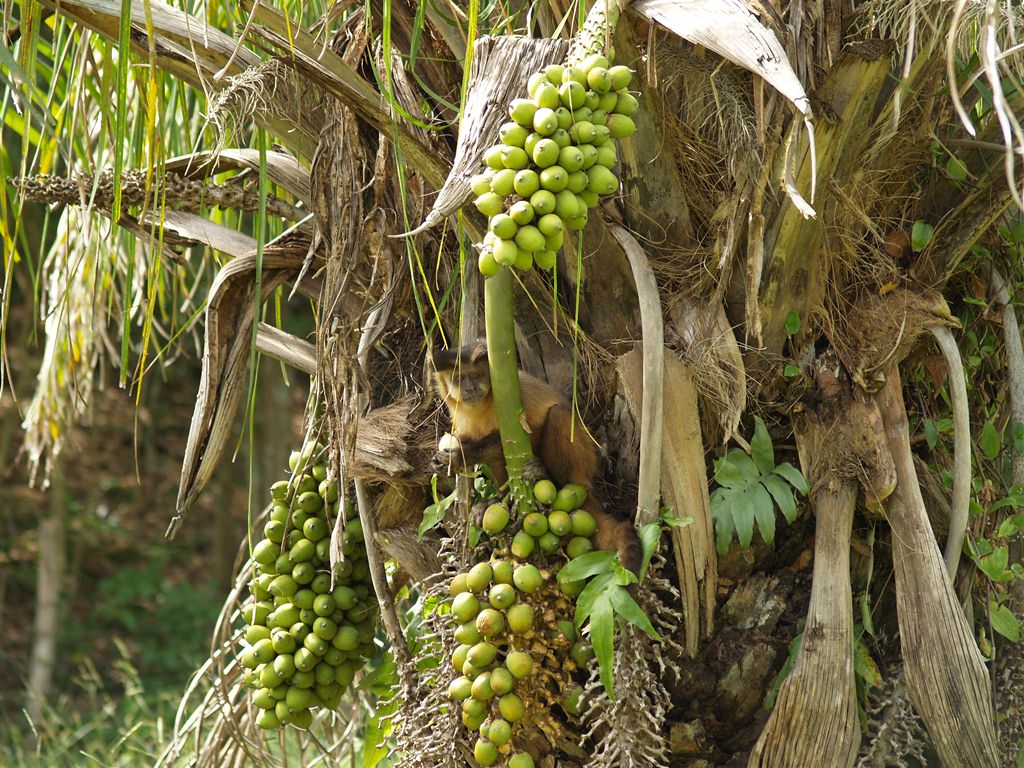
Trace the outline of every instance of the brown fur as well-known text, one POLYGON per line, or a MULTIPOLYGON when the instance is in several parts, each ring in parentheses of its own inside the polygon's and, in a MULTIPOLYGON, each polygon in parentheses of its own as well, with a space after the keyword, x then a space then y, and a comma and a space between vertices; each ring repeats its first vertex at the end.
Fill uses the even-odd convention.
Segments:
MULTIPOLYGON (((588 497, 584 507, 599 525, 595 540, 596 548, 619 551, 622 564, 636 572, 640 563, 640 548, 634 527, 627 521, 621 520, 605 511, 595 486, 599 461, 598 450, 582 423, 573 417, 571 406, 548 384, 521 370, 519 376, 526 428, 531 440, 534 455, 557 486, 573 483, 587 488, 588 497)), ((503 484, 508 480, 490 386, 490 376, 484 341, 479 341, 463 347, 438 353, 434 356, 435 374, 439 395, 450 411, 453 434, 459 439, 466 464, 487 463, 496 482, 503 484)))

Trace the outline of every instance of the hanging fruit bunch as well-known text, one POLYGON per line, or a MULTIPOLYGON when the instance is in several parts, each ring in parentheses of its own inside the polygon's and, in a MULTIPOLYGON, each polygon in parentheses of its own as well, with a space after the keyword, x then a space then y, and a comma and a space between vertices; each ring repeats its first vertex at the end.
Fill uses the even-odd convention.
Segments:
POLYGON ((264 537, 253 547, 254 574, 249 586, 251 598, 243 608, 245 647, 238 660, 245 669, 244 683, 253 690, 253 702, 261 711, 256 724, 268 730, 289 723, 303 729, 310 725, 314 707, 337 708, 340 699, 374 649, 377 604, 373 596, 360 522, 351 502, 341 503, 336 482, 328 479, 323 446, 315 445, 292 453, 289 460, 291 477, 271 485, 272 507, 264 527, 264 537), (337 564, 333 586, 330 569, 330 537, 333 520, 342 512, 346 515, 343 562, 337 564))
MULTIPOLYGON (((483 157, 487 170, 471 179, 477 209, 490 219, 479 258, 479 269, 489 278, 503 265, 525 270, 535 264, 542 269, 553 269, 566 230, 581 230, 586 224, 589 210, 597 205, 600 197, 615 193, 620 183, 614 171, 618 160, 617 141, 630 136, 636 130, 632 117, 638 109, 638 101, 628 90, 633 71, 623 65, 613 66, 601 52, 585 55, 587 47, 576 46, 564 65, 554 64, 528 78, 528 98, 516 98, 509 107, 510 122, 503 123, 499 132, 500 143, 489 148, 483 157)), ((599 51, 604 39, 590 41, 599 51)))
POLYGON ((588 643, 578 639, 573 619, 575 598, 585 583, 558 584, 557 572, 569 559, 593 550, 591 539, 597 528, 594 518, 581 507, 586 499, 586 489, 570 484, 559 490, 547 479, 534 485, 535 509, 513 526, 508 506, 502 503, 491 504, 482 515, 483 540, 477 550, 491 553, 453 579, 450 586, 452 623, 457 644, 451 659, 455 674, 449 686, 449 697, 461 703, 463 725, 479 732, 473 753, 481 766, 503 765, 513 768, 530 768, 535 760, 516 740, 522 728, 534 726, 549 732, 557 727, 548 709, 557 703, 570 715, 578 714, 579 690, 572 680, 572 671, 587 664, 593 653, 588 643))

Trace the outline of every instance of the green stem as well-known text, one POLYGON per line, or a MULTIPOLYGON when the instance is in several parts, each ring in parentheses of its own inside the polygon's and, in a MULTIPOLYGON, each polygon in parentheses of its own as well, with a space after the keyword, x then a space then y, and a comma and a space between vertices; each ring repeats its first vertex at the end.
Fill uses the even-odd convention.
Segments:
POLYGON ((618 22, 621 11, 625 5, 624 0, 595 0, 582 26, 573 39, 566 57, 566 64, 570 66, 578 64, 589 55, 597 53, 604 53, 610 45, 610 37, 618 22))
POLYGON ((511 492, 514 499, 527 500, 533 496, 523 481, 523 472, 526 465, 533 457, 531 441, 520 419, 523 411, 515 338, 515 328, 512 293, 512 277, 508 267, 502 267, 498 274, 487 279, 484 286, 486 339, 492 391, 511 492))

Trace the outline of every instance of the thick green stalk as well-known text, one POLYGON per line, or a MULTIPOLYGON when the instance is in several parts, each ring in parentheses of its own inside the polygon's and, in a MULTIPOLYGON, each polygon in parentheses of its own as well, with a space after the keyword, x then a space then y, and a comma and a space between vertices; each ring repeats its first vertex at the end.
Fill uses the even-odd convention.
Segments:
POLYGON ((579 63, 589 55, 597 53, 605 53, 610 37, 616 26, 622 9, 625 4, 622 0, 595 0, 580 30, 573 38, 566 60, 566 64, 571 66, 579 63))
POLYGON ((533 457, 531 441, 520 418, 523 412, 515 338, 515 328, 512 292, 512 276, 509 267, 502 267, 496 276, 486 279, 484 289, 486 338, 492 391, 511 492, 514 499, 529 499, 531 494, 523 480, 523 469, 533 457))

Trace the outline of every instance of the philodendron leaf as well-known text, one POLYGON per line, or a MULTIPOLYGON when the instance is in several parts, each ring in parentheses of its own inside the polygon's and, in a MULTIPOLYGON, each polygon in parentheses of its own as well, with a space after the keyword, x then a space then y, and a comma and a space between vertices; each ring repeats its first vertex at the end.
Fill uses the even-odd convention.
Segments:
POLYGON ((605 593, 594 603, 590 618, 590 637, 592 646, 599 665, 600 675, 604 687, 610 699, 614 701, 613 679, 614 665, 614 644, 615 616, 609 595, 605 593))
POLYGON ((762 474, 771 472, 775 466, 774 451, 770 436, 761 418, 755 418, 755 430, 750 443, 752 460, 762 474))

